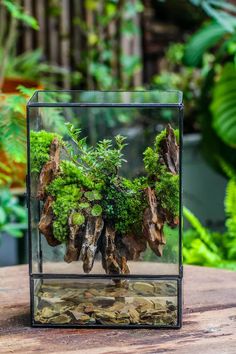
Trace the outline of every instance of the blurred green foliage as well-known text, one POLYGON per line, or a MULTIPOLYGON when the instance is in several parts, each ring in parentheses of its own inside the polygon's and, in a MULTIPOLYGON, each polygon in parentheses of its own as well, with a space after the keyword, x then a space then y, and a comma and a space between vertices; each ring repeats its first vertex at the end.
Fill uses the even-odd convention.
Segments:
POLYGON ((226 224, 226 231, 223 233, 215 232, 204 227, 197 218, 188 209, 184 208, 184 215, 187 220, 191 224, 192 228, 184 232, 183 255, 184 263, 191 264, 236 270, 236 211, 235 207, 236 199, 236 180, 232 179, 228 183, 225 200, 225 208, 227 217, 226 224))
MULTIPOLYGON (((235 263, 236 255, 235 245, 236 241, 236 216, 234 211, 236 204, 236 185, 234 172, 229 174, 236 162, 236 111, 235 107, 236 93, 236 18, 236 6, 226 1, 206 0, 189 0, 193 5, 201 8, 211 18, 183 43, 173 43, 166 52, 164 70, 153 78, 153 86, 167 90, 176 88, 184 92, 185 110, 185 132, 201 131, 203 135, 203 150, 209 162, 217 169, 229 177, 225 200, 226 222, 226 231, 222 234, 207 229, 201 225, 197 218, 185 209, 185 216, 193 227, 184 234, 184 259, 187 263, 236 269, 235 263)), ((70 81, 75 87, 79 84, 88 89, 98 88, 108 90, 114 87, 128 89, 133 87, 132 77, 142 68, 142 60, 139 56, 123 54, 117 45, 116 38, 120 35, 130 38, 141 31, 134 20, 135 16, 144 11, 143 1, 139 0, 116 1, 110 0, 103 2, 96 0, 85 0, 85 7, 96 15, 96 27, 90 25, 88 21, 77 17, 73 17, 73 23, 78 25, 86 38, 87 46, 82 53, 75 72, 69 73, 66 69, 48 65, 41 61, 42 55, 40 50, 15 56, 16 23, 20 22, 36 30, 39 29, 37 21, 23 11, 19 1, 0 0, 0 6, 8 11, 11 31, 6 35, 5 22, 1 22, 0 41, 0 57, 2 64, 0 70, 0 86, 4 77, 14 76, 43 82, 45 87, 55 87, 55 83, 60 81, 63 76, 70 75, 70 81), (108 38, 103 35, 110 24, 116 24, 119 30, 108 38)), ((0 101, 0 147, 8 156, 10 164, 0 163, 0 185, 11 185, 10 173, 12 164, 26 162, 25 146, 26 142, 26 132, 24 119, 26 99, 35 91, 19 85, 18 93, 7 97, 4 101, 0 101)), ((25 213, 8 191, 1 190, 0 195, 0 231, 9 233, 17 237, 21 235, 25 225, 25 213)), ((42 116, 49 122, 48 126, 53 129, 55 120, 58 122, 57 131, 63 133, 63 119, 61 110, 57 108, 43 111, 42 116)), ((103 118, 109 127, 115 127, 118 122, 129 123, 131 118, 128 112, 117 116, 114 111, 109 113, 104 113, 103 118)), ((58 16, 62 13, 58 1, 50 2, 49 11, 52 16, 58 16)), ((159 186, 169 199, 168 192, 175 195, 177 190, 171 189, 176 183, 168 180, 172 185, 159 186)), ((84 176, 74 176, 73 166, 65 164, 66 178, 81 178, 84 176)), ((111 160, 119 161, 120 157, 113 150, 110 161, 100 161, 111 171, 111 160)), ((95 127, 100 118, 99 111, 95 117, 88 117, 89 124, 95 127)), ((101 156, 107 148, 111 150, 111 146, 101 145, 99 153, 101 156)), ((92 213, 100 213, 100 205, 96 203, 92 213)), ((58 178, 56 187, 61 188, 64 182, 58 178)), ((80 207, 90 207, 90 200, 80 207)), ((58 214, 62 208, 58 203, 58 214)), ((73 151, 68 148, 68 153, 72 155, 73 151)), ((154 151, 149 150, 149 158, 154 151)), ((89 180, 84 180, 85 184, 89 185, 89 180)), ((51 94, 48 102, 54 99, 51 94)), ((68 208, 71 201, 67 200, 68 208)), ((169 242, 166 247, 172 247, 169 242)), ((167 119, 169 112, 165 112, 167 119)), ((94 186, 89 186, 93 190, 94 186)))
POLYGON ((78 24, 83 32, 87 39, 88 47, 82 54, 82 61, 77 67, 82 76, 82 81, 85 81, 88 89, 97 88, 104 90, 108 90, 113 88, 126 89, 132 87, 132 78, 136 71, 141 70, 142 62, 139 55, 132 55, 123 53, 119 41, 120 36, 131 38, 136 34, 140 33, 140 27, 134 20, 137 14, 142 12, 144 8, 141 0, 130 0, 122 1, 109 0, 104 2, 97 0, 85 0, 85 7, 93 13, 96 18, 96 27, 94 27, 87 21, 77 17, 73 19, 74 23, 78 24), (108 37, 105 33, 109 25, 114 25, 116 29, 112 31, 108 37))
POLYGON ((18 198, 12 195, 10 191, 1 188, 0 193, 0 243, 1 241, 1 237, 4 232, 9 235, 17 238, 22 236, 24 231, 27 227, 27 217, 25 207, 21 206, 18 198))

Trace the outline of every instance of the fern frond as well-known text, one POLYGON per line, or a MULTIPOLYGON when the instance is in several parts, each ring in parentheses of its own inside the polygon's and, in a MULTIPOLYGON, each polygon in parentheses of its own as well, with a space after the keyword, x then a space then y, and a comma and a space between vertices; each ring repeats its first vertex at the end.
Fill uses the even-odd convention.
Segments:
POLYGON ((205 244, 205 245, 209 247, 209 250, 214 251, 212 252, 218 253, 219 251, 218 247, 216 246, 211 237, 211 235, 209 231, 203 226, 199 220, 190 210, 185 207, 183 209, 183 213, 184 217, 188 220, 191 225, 197 232, 199 236, 199 239, 203 241, 205 244))
POLYGON ((234 215, 236 218, 236 181, 235 179, 231 179, 228 183, 226 188, 225 205, 225 210, 229 217, 233 217, 234 215))
POLYGON ((196 66, 200 65, 204 54, 207 51, 216 45, 223 37, 227 31, 218 23, 214 22, 210 22, 198 31, 192 36, 186 46, 184 57, 184 61, 187 65, 192 66, 196 66))
POLYGON ((224 160, 224 159, 220 157, 217 159, 219 163, 221 168, 228 178, 236 178, 236 171, 233 166, 224 160))

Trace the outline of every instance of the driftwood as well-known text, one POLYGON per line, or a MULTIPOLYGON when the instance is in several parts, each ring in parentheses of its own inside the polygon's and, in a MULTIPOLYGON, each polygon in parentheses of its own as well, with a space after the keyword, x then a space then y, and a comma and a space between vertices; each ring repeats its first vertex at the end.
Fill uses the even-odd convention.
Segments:
POLYGON ((48 244, 51 246, 56 246, 60 244, 60 241, 59 241, 54 237, 53 232, 53 212, 52 208, 53 198, 50 196, 48 196, 44 204, 44 206, 42 212, 40 221, 38 227, 40 232, 44 235, 47 240, 48 244))
POLYGON ((179 173, 179 147, 177 143, 174 131, 172 127, 168 123, 166 130, 166 138, 161 142, 160 147, 161 148, 160 155, 160 161, 161 163, 166 165, 167 169, 173 174, 175 175, 179 173))
POLYGON ((59 169, 60 151, 60 144, 57 138, 54 138, 51 144, 50 149, 50 155, 49 160, 43 167, 39 176, 39 180, 37 196, 38 199, 43 200, 46 198, 46 188, 55 177, 59 169))
POLYGON ((165 242, 163 230, 164 225, 164 221, 158 213, 157 204, 157 200, 154 191, 149 187, 145 189, 146 197, 147 195, 148 206, 144 212, 143 223, 143 233, 150 247, 157 256, 162 256, 162 249, 166 242, 165 242))
POLYGON ((102 257, 102 264, 104 269, 107 274, 129 274, 129 269, 126 261, 126 257, 121 255, 120 255, 119 251, 116 246, 115 241, 116 234, 115 233, 115 229, 108 225, 105 228, 105 232, 104 232, 102 241, 103 241, 101 249, 102 257))
POLYGON ((142 234, 136 235, 134 233, 130 233, 123 236, 122 237, 121 241, 123 245, 125 248, 125 252, 127 260, 139 260, 140 256, 140 254, 146 250, 147 244, 146 240, 143 236, 142 234))
POLYGON ((102 232, 104 224, 104 222, 101 216, 97 217, 89 216, 86 221, 86 225, 84 237, 81 252, 81 256, 83 263, 83 269, 85 273, 89 273, 91 270, 93 266, 95 257, 97 250, 98 242, 102 232))
POLYGON ((82 248, 78 247, 80 243, 76 241, 79 236, 79 232, 82 227, 82 225, 74 225, 72 221, 74 210, 70 215, 68 220, 69 230, 69 237, 67 245, 66 253, 64 257, 64 259, 67 263, 71 263, 72 261, 76 261, 79 259, 80 251, 80 249, 82 248))

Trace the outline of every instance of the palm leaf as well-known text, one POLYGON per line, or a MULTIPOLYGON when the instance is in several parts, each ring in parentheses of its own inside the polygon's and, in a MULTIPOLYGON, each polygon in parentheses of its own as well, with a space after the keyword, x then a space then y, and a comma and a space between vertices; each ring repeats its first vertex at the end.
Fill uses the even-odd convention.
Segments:
POLYGON ((236 108, 235 104, 236 100, 236 69, 234 65, 230 63, 226 64, 222 72, 219 81, 215 85, 213 92, 213 100, 211 105, 211 109, 213 117, 213 126, 218 136, 229 146, 236 147, 236 108))
POLYGON ((233 33, 236 25, 235 12, 236 14, 236 6, 233 4, 227 1, 221 0, 189 0, 192 4, 199 7, 200 6, 206 14, 217 22, 228 32, 229 32, 233 33))
POLYGON ((216 22, 210 22, 194 34, 190 39, 186 46, 184 57, 184 61, 187 65, 192 66, 197 66, 201 64, 202 58, 205 52, 210 49, 217 44, 219 40, 221 40, 226 33, 227 33, 226 29, 216 22))

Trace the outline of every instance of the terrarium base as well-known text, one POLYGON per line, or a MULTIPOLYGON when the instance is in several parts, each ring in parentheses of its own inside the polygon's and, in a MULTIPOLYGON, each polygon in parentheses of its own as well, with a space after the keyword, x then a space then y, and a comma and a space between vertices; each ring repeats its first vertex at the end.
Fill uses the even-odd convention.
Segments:
POLYGON ((54 325, 85 326, 94 325, 117 326, 145 325, 160 326, 177 326, 178 319, 177 310, 177 282, 173 280, 144 280, 120 280, 118 284, 109 279, 103 279, 85 282, 84 280, 70 280, 64 281, 49 280, 39 281, 36 291, 34 305, 34 318, 36 324, 54 325))

